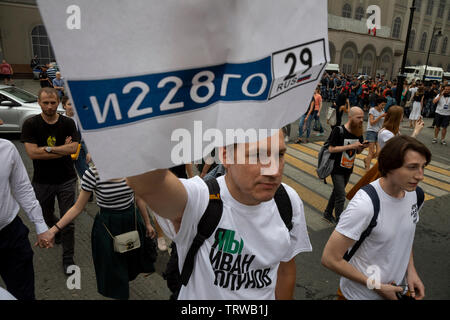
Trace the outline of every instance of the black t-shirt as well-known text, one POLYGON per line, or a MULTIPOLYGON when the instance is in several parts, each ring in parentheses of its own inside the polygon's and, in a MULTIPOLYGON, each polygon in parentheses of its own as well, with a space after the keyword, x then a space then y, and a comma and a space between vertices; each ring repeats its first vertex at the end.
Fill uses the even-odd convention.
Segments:
POLYGON ((343 92, 339 94, 336 101, 336 106, 339 108, 344 105, 346 105, 346 102, 347 98, 348 98, 346 93, 343 92))
MULTIPOLYGON (((49 146, 60 146, 65 144, 66 137, 71 136, 73 142, 80 142, 75 124, 73 120, 65 116, 60 115, 58 121, 54 124, 49 124, 43 120, 42 116, 39 114, 25 121, 23 125, 21 139, 22 142, 37 144, 38 147, 49 146)), ((60 184, 76 178, 76 174, 71 156, 69 155, 57 159, 45 160, 33 160, 34 173, 32 181, 37 183, 46 184, 60 184)))
MULTIPOLYGON (((357 150, 355 149, 353 150, 349 150, 339 153, 333 153, 331 158, 335 159, 334 168, 331 174, 351 174, 353 170, 354 163, 356 156, 357 150)), ((352 144, 358 141, 363 142, 363 136, 358 137, 349 132, 343 125, 343 135, 339 127, 335 127, 330 136, 330 146, 336 147, 337 146, 342 146, 352 144)))
POLYGON ((188 177, 187 178, 186 168, 184 164, 183 165, 179 165, 174 167, 169 168, 170 171, 175 174, 178 178, 182 178, 187 179, 188 177))

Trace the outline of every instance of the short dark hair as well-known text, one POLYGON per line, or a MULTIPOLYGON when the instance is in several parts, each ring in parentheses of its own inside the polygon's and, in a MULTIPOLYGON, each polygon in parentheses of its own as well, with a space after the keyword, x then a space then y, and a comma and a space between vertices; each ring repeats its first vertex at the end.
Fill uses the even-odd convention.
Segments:
POLYGON ((417 152, 425 156, 426 160, 426 165, 430 164, 431 158, 431 153, 429 149, 421 142, 414 138, 408 136, 404 136, 400 135, 393 138, 388 141, 382 149, 379 156, 378 161, 378 169, 382 177, 386 177, 389 172, 397 169, 403 166, 405 156, 407 151, 412 150, 417 152))
POLYGON ((38 92, 38 100, 42 99, 41 98, 42 93, 44 93, 44 92, 48 95, 56 95, 56 96, 59 101, 59 96, 57 90, 55 88, 51 87, 42 87, 38 92))
POLYGON ((69 97, 65 95, 61 98, 61 103, 63 107, 66 105, 69 100, 69 97))
POLYGON ((376 100, 376 104, 379 105, 382 103, 387 103, 387 99, 381 96, 377 96, 376 100))

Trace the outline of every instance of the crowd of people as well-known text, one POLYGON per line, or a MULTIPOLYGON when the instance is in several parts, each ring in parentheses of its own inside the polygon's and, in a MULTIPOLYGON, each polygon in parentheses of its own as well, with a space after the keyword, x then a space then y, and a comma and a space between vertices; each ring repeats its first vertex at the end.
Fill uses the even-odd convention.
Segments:
MULTIPOLYGON (((280 158, 276 169, 262 174, 260 169, 271 164, 227 163, 229 153, 235 156, 236 144, 217 149, 221 163, 216 166, 206 165, 200 168, 201 176, 194 176, 190 164, 177 168, 156 170, 138 176, 105 181, 101 180, 81 136, 69 98, 64 95, 64 84, 56 71, 50 85, 50 68, 42 75, 38 101, 43 112, 24 122, 21 139, 27 154, 33 161, 34 173, 31 182, 16 148, 11 142, 0 138, 0 161, 9 165, 0 168, 0 274, 10 294, 18 299, 34 299, 33 251, 27 237, 28 231, 18 215, 20 206, 35 225, 38 236, 35 245, 46 249, 62 242, 63 250, 62 264, 64 273, 70 274, 69 266, 74 264, 74 220, 83 210, 94 192, 99 210, 92 229, 92 253, 99 294, 116 299, 129 299, 128 283, 140 273, 153 272, 156 258, 156 237, 161 238, 163 232, 176 244, 174 273, 178 273, 176 296, 180 299, 292 299, 296 280, 296 255, 312 250, 307 230, 301 196, 281 181, 284 167, 285 139, 283 130, 267 139, 268 155, 280 158), (59 115, 56 110, 61 98, 67 115, 59 115), (271 150, 271 138, 279 141, 280 150, 271 150), (60 218, 54 216, 55 198, 58 199, 60 218), (76 200, 77 174, 81 182, 81 190, 76 200), (221 173, 208 177, 208 171, 221 173), (156 221, 150 218, 155 213, 156 221)), ((323 252, 322 264, 342 276, 338 293, 340 299, 400 299, 404 292, 417 299, 424 298, 425 289, 414 266, 412 247, 415 229, 421 207, 418 183, 423 180, 424 168, 430 161, 431 154, 427 147, 415 139, 425 125, 420 117, 427 110, 435 113, 436 138, 441 129, 443 146, 450 115, 448 107, 450 88, 448 84, 426 95, 423 84, 404 85, 400 104, 396 100, 396 82, 363 80, 337 75, 325 75, 315 92, 305 114, 300 119, 299 144, 306 129, 308 140, 313 120, 318 121, 319 136, 326 132, 320 123, 323 101, 331 101, 336 116, 328 142, 334 165, 331 175, 333 190, 323 217, 337 225, 323 252), (346 195, 345 189, 353 170, 356 155, 366 148, 370 150, 365 162, 367 172, 346 209, 344 207, 346 195), (343 256, 360 238, 376 215, 379 226, 348 260, 343 256), (382 270, 381 283, 373 290, 367 286, 366 267, 379 264, 382 270), (406 114, 412 122, 413 137, 399 136, 399 125, 406 114), (376 201, 363 186, 372 185, 379 202, 379 212, 364 204, 376 201), (363 124, 365 111, 369 113, 367 133, 364 140, 363 124), (397 227, 405 231, 392 237, 397 227), (349 120, 341 126, 344 112, 349 120), (385 252, 386 258, 380 259, 377 252, 385 252), (371 168, 372 159, 378 159, 377 165, 371 168), (417 102, 421 108, 417 119, 417 102)), ((244 144, 247 159, 258 153, 260 145, 256 142, 244 144)))

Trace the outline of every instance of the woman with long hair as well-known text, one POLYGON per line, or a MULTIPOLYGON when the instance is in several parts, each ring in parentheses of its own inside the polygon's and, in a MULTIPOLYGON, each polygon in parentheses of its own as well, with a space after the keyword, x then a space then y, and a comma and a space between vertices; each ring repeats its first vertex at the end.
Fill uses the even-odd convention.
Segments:
MULTIPOLYGON (((381 151, 387 141, 395 136, 400 134, 399 127, 400 129, 400 124, 403 118, 403 108, 397 105, 389 108, 386 115, 383 126, 378 133, 378 141, 380 145, 380 149, 381 151)), ((351 200, 358 190, 362 187, 374 181, 380 177, 380 174, 378 170, 378 161, 371 169, 367 171, 365 175, 361 177, 361 178, 347 194, 346 199, 351 200)), ((416 123, 415 128, 411 136, 411 137, 416 138, 424 126, 424 122, 420 116, 416 123)))

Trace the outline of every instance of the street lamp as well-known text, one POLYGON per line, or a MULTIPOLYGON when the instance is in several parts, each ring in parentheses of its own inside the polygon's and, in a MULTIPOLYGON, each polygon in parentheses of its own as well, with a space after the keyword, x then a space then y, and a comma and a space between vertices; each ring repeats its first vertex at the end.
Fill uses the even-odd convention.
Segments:
POLYGON ((400 73, 397 78, 398 79, 397 83, 396 96, 397 104, 400 104, 403 90, 403 85, 404 81, 406 78, 405 72, 405 68, 407 57, 408 49, 409 47, 410 35, 413 21, 414 13, 416 9, 415 4, 416 0, 413 0, 410 10, 411 11, 410 16, 408 27, 407 34, 405 42, 405 46, 400 73))
POLYGON ((433 30, 432 35, 428 52, 427 57, 424 74, 422 80, 422 82, 425 82, 426 75, 428 63, 429 63, 429 58, 431 50, 431 47, 433 43, 433 41, 435 37, 437 38, 442 36, 442 33, 441 28, 436 28, 436 24, 433 28, 433 30), (435 32, 438 31, 438 32, 436 35, 435 32))

